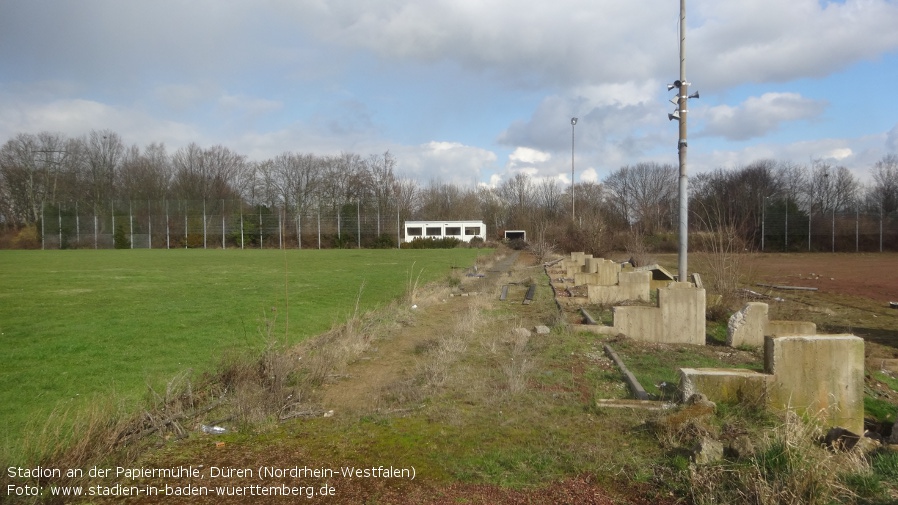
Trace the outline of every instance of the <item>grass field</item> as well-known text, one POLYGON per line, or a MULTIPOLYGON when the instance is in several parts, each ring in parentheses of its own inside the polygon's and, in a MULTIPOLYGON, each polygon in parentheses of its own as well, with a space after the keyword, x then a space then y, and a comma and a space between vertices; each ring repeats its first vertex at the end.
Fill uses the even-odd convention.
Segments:
POLYGON ((148 384, 158 389, 176 374, 188 369, 199 372, 213 366, 226 348, 263 348, 269 335, 292 343, 321 332, 353 312, 359 293, 362 310, 384 304, 406 293, 410 279, 422 282, 448 277, 451 266, 470 266, 481 251, 470 249, 449 250, 392 250, 264 251, 210 250, 0 251, 0 340, 3 350, 3 365, 0 369, 0 421, 4 427, 3 446, 15 445, 29 421, 38 426, 52 409, 78 405, 97 394, 114 394, 129 402, 141 397, 148 384))

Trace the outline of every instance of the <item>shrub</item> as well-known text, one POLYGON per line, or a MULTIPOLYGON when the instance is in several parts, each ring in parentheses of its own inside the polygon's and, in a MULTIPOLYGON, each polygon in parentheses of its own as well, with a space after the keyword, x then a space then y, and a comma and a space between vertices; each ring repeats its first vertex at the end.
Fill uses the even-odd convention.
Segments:
POLYGON ((387 234, 380 234, 374 241, 371 248, 380 249, 388 249, 395 248, 396 244, 392 236, 387 234))
POLYGON ((128 249, 131 247, 131 243, 127 234, 123 226, 119 226, 115 231, 113 236, 115 249, 128 249))
POLYGON ((13 247, 17 249, 36 249, 40 248, 41 242, 40 235, 36 223, 22 227, 12 240, 13 247))
POLYGON ((460 240, 452 237, 448 237, 437 239, 430 237, 426 238, 417 238, 407 243, 403 244, 403 247, 409 249, 451 249, 459 246, 463 242, 460 240))

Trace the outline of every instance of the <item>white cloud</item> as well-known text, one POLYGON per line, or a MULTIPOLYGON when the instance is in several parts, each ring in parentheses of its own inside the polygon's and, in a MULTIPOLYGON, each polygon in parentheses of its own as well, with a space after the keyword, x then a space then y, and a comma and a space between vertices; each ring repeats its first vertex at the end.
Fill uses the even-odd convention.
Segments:
POLYGON ((702 116, 705 120, 705 128, 697 135, 704 136, 722 136, 730 140, 746 140, 751 138, 760 137, 777 130, 786 122, 814 119, 820 115, 827 103, 805 98, 795 93, 766 93, 759 97, 751 97, 738 106, 720 105, 706 109, 702 116))
POLYGON ((700 20, 697 26, 687 21, 687 38, 691 81, 700 82, 709 90, 746 82, 781 82, 804 77, 819 77, 844 68, 859 60, 874 58, 883 52, 894 51, 898 44, 898 32, 894 28, 898 22, 898 3, 886 0, 848 0, 842 3, 828 2, 824 4, 816 0, 756 0, 749 2, 723 2, 716 0, 702 0, 689 6, 700 20))
POLYGON ((108 129, 120 134, 126 143, 148 144, 152 142, 161 142, 176 148, 191 142, 204 142, 204 135, 194 127, 188 124, 156 118, 138 109, 115 107, 95 101, 82 99, 65 99, 44 103, 17 103, 15 108, 9 108, 0 123, 0 138, 11 138, 22 132, 32 133, 47 131, 63 134, 70 137, 79 137, 93 130, 108 129))
POLYGON ((397 172, 406 177, 411 177, 423 182, 430 181, 437 181, 468 186, 474 185, 481 180, 483 175, 493 167, 496 161, 496 154, 478 147, 468 146, 454 142, 433 141, 422 145, 414 146, 398 146, 390 149, 397 157, 399 161, 397 172))
POLYGON ((551 159, 551 155, 552 154, 525 147, 517 147, 509 156, 510 162, 515 165, 525 165, 543 163, 551 159))
POLYGON ((595 183, 599 182, 600 178, 595 168, 590 167, 582 171, 581 175, 579 178, 580 182, 590 182, 595 183))

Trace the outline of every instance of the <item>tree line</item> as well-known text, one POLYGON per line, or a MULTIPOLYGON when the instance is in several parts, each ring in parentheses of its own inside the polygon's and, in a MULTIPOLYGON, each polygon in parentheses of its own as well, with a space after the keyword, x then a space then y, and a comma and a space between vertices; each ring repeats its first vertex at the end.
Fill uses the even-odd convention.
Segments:
MULTIPOLYGON (((192 143, 171 153, 163 144, 127 145, 116 132, 102 129, 74 139, 50 132, 18 134, 0 146, 0 226, 7 237, 38 225, 48 208, 71 209, 102 214, 119 202, 191 201, 196 202, 238 201, 250 208, 273 210, 298 217, 321 212, 339 213, 345 206, 376 217, 376 234, 395 232, 397 220, 483 220, 494 238, 507 229, 526 229, 529 239, 550 242, 565 250, 585 250, 599 254, 622 246, 625 240, 671 241, 676 229, 678 167, 648 161, 620 167, 598 182, 580 182, 573 188, 554 179, 539 179, 520 172, 496 186, 461 186, 435 180, 425 184, 397 175, 399 162, 389 151, 366 156, 345 152, 335 155, 289 152, 258 162, 221 145, 205 147, 192 143)), ((733 230, 747 247, 760 248, 765 242, 780 249, 803 248, 798 238, 806 227, 808 249, 830 220, 835 244, 837 220, 843 228, 852 215, 858 224, 862 213, 867 221, 886 225, 888 248, 898 247, 894 225, 898 212, 898 155, 888 154, 870 168, 870 184, 863 184, 849 169, 818 159, 806 165, 763 159, 740 167, 722 168, 690 176, 690 228, 700 233, 725 228, 733 230)))

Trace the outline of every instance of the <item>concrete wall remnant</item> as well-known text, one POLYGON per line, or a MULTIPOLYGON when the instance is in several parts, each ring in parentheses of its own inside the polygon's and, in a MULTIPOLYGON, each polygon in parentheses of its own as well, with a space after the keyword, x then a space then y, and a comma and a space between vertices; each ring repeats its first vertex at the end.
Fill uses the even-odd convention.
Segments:
POLYGON ((863 434, 864 343, 862 339, 852 335, 798 335, 774 337, 767 336, 764 343, 765 369, 763 373, 738 369, 681 369, 680 387, 684 397, 700 392, 715 402, 756 402, 770 409, 781 411, 792 410, 811 419, 829 426, 837 426, 858 434, 863 434))
POLYGON ((816 326, 813 322, 768 320, 769 309, 768 304, 760 302, 749 302, 739 311, 733 314, 729 319, 726 345, 733 347, 745 346, 756 347, 764 346, 764 337, 769 336, 783 336, 812 335, 816 334, 816 326))
POLYGON ((759 302, 749 302, 743 308, 732 315, 728 322, 728 327, 726 344, 731 347, 747 346, 758 347, 764 345, 764 337, 767 333, 768 317, 769 308, 768 304, 759 302))
MULTIPOLYGON (((619 272, 616 274, 617 282, 611 285, 587 284, 587 295, 590 303, 594 303, 606 305, 617 303, 628 300, 646 301, 650 301, 650 276, 649 272, 619 272)), ((586 275, 600 275, 598 274, 583 274, 586 275)))
MULTIPOLYGON (((619 306, 613 308, 614 326, 614 333, 621 333, 635 340, 651 342, 676 343, 699 345, 705 345, 705 320, 706 298, 705 290, 696 288, 690 283, 672 282, 667 288, 658 288, 658 302, 656 307, 632 306, 619 306)), ((636 274, 645 272, 632 272, 636 274)))
POLYGON ((574 285, 615 285, 618 281, 618 275, 621 271, 621 265, 617 262, 600 258, 587 258, 581 272, 575 272, 573 276, 574 281, 574 285))
POLYGON ((864 360, 864 341, 855 335, 837 335, 793 336, 769 337, 765 338, 765 371, 773 376, 774 380, 769 395, 769 403, 771 407, 782 410, 791 408, 812 417, 817 417, 833 426, 838 426, 849 430, 856 434, 863 434, 864 360))

